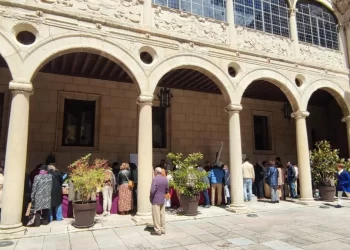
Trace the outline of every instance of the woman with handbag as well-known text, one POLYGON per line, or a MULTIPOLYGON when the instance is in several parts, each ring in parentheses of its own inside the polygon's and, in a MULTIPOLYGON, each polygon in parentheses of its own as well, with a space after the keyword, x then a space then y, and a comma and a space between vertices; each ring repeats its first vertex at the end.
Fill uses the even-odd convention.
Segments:
POLYGON ((117 181, 119 193, 118 202, 118 209, 121 215, 123 215, 128 214, 132 209, 133 211, 133 196, 132 192, 133 188, 133 177, 131 173, 130 168, 128 163, 123 163, 120 168, 120 172, 118 174, 117 181))

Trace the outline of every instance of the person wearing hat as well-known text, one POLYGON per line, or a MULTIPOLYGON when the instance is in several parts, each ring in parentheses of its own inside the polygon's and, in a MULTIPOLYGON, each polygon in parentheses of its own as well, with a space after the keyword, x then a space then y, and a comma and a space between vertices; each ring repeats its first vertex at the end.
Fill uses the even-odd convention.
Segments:
POLYGON ((34 179, 31 196, 32 204, 32 208, 34 211, 35 217, 33 226, 38 227, 42 224, 45 225, 49 224, 49 211, 51 208, 51 200, 52 180, 52 176, 48 172, 47 165, 43 165, 38 169, 41 169, 39 173, 34 179))

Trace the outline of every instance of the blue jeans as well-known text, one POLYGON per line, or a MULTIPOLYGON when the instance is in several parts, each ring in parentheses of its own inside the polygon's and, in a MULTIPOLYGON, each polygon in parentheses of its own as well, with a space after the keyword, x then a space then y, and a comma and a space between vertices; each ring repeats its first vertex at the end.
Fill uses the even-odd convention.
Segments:
POLYGON ((244 196, 244 200, 246 201, 250 201, 252 197, 252 179, 250 178, 243 178, 243 182, 244 196))
POLYGON ((297 198, 297 195, 295 189, 295 182, 293 181, 289 183, 290 191, 290 197, 293 198, 297 198))
POLYGON ((210 205, 210 201, 208 191, 207 189, 203 191, 204 199, 204 205, 210 205))
POLYGON ((49 220, 50 222, 54 220, 55 217, 55 220, 60 221, 64 219, 63 217, 62 210, 62 204, 61 204, 57 207, 51 207, 53 208, 49 210, 49 220), (54 214, 55 216, 52 215, 54 214))

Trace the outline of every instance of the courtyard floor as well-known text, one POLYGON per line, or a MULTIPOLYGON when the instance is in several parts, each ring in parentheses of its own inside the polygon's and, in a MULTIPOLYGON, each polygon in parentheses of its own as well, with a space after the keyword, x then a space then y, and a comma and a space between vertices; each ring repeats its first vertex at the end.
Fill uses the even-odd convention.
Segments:
POLYGON ((116 215, 108 217, 97 217, 97 223, 93 228, 86 230, 77 230, 70 225, 71 220, 66 220, 37 228, 28 228, 27 231, 12 235, 1 235, 2 239, 7 239, 14 242, 12 246, 1 248, 8 250, 65 250, 69 249, 78 250, 93 250, 102 249, 117 250, 186 249, 191 250, 222 249, 263 249, 289 250, 306 249, 333 249, 337 250, 350 249, 350 201, 345 201, 342 209, 335 208, 333 203, 329 205, 319 201, 310 206, 297 204, 290 201, 274 204, 254 201, 248 204, 250 214, 234 214, 225 210, 224 208, 214 207, 207 209, 200 208, 199 215, 195 217, 180 216, 167 212, 167 231, 165 235, 159 236, 152 236, 149 229, 144 225, 136 225, 130 216, 122 216, 116 215))

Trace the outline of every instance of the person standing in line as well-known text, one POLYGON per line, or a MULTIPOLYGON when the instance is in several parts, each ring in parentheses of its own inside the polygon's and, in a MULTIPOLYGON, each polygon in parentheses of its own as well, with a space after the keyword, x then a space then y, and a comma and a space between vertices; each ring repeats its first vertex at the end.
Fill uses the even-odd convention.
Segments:
POLYGON ((247 157, 244 161, 242 169, 243 173, 243 181, 244 201, 251 201, 252 195, 252 185, 255 179, 255 174, 253 165, 250 163, 248 158, 247 157), (247 191, 248 188, 248 193, 247 191))
POLYGON ((164 205, 165 200, 164 198, 169 192, 168 181, 166 177, 162 176, 162 170, 159 166, 155 170, 155 176, 152 181, 150 192, 150 201, 152 205, 152 214, 154 226, 154 232, 152 232, 152 235, 156 235, 160 236, 165 233, 165 203, 164 205))
POLYGON ((224 193, 226 200, 226 205, 228 205, 228 207, 231 203, 230 188, 230 172, 227 165, 223 165, 224 175, 224 193))
POLYGON ((209 180, 211 185, 211 202, 213 206, 215 206, 215 202, 216 192, 217 194, 217 205, 220 206, 222 202, 222 191, 223 187, 222 185, 224 177, 224 171, 218 165, 214 165, 216 166, 212 167, 208 175, 209 180))
POLYGON ((134 182, 133 194, 134 206, 135 208, 137 205, 137 190, 138 176, 138 172, 136 164, 132 163, 130 163, 130 167, 132 174, 134 182))
POLYGON ((0 171, 0 222, 1 220, 1 214, 2 202, 2 198, 3 188, 4 180, 3 169, 1 166, 0 171))
POLYGON ((285 180, 286 177, 285 172, 282 165, 276 165, 278 172, 278 195, 280 199, 281 200, 285 200, 285 192, 284 188, 285 180))
POLYGON ((44 225, 49 225, 49 211, 51 208, 51 200, 52 180, 53 180, 52 176, 48 174, 47 167, 46 165, 41 165, 39 174, 35 176, 33 184, 31 196, 32 204, 32 208, 34 211, 35 217, 34 222, 34 226, 38 228, 41 224, 44 225))
POLYGON ((51 200, 50 221, 56 220, 59 221, 63 220, 62 209, 62 184, 63 182, 61 174, 54 165, 50 164, 52 165, 48 165, 48 172, 52 177, 52 181, 51 200))
POLYGON ((103 187, 102 191, 103 199, 103 216, 111 215, 110 214, 110 213, 112 206, 112 202, 113 194, 115 190, 116 182, 115 177, 111 169, 106 169, 105 172, 105 178, 103 187))
POLYGON ((296 177, 296 172, 294 167, 289 161, 287 164, 287 182, 289 186, 290 190, 290 197, 294 199, 297 199, 298 197, 295 189, 296 177))
POLYGON ((267 182, 271 189, 271 203, 279 203, 279 197, 277 189, 278 189, 278 181, 279 173, 276 167, 275 162, 271 161, 269 163, 269 167, 265 176, 265 178, 267 181, 267 182))
POLYGON ((295 189, 297 195, 298 197, 298 193, 299 187, 298 189, 299 183, 299 170, 297 166, 298 165, 294 165, 295 172, 296 174, 295 189))
POLYGON ((254 183, 256 191, 256 195, 258 199, 259 200, 263 199, 264 195, 263 184, 264 186, 264 175, 265 173, 262 166, 261 162, 259 161, 254 167, 255 177, 255 181, 254 183))
MULTIPOLYGON (((203 207, 205 208, 209 208, 210 206, 210 200, 209 196, 208 189, 206 189, 202 191, 203 193, 204 198, 204 202, 203 207)), ((210 182, 208 177, 209 176, 205 175, 202 180, 203 182, 204 183, 208 185, 208 187, 210 186, 210 182)), ((198 167, 198 171, 205 172, 206 174, 206 170, 203 167, 199 166, 201 167, 198 167)))
POLYGON ((209 172, 211 168, 211 166, 210 161, 206 161, 205 164, 204 168, 206 172, 209 172))
POLYGON ((132 191, 133 187, 129 185, 130 181, 134 181, 131 173, 130 168, 128 163, 122 163, 117 179, 119 190, 118 209, 122 216, 123 215, 128 214, 132 209, 133 211, 133 198, 132 191))
POLYGON ((338 203, 336 207, 337 208, 341 208, 342 206, 342 196, 344 191, 349 199, 350 197, 350 174, 345 170, 344 169, 344 164, 338 164, 337 169, 338 167, 338 171, 337 175, 338 179, 337 185, 338 203))

